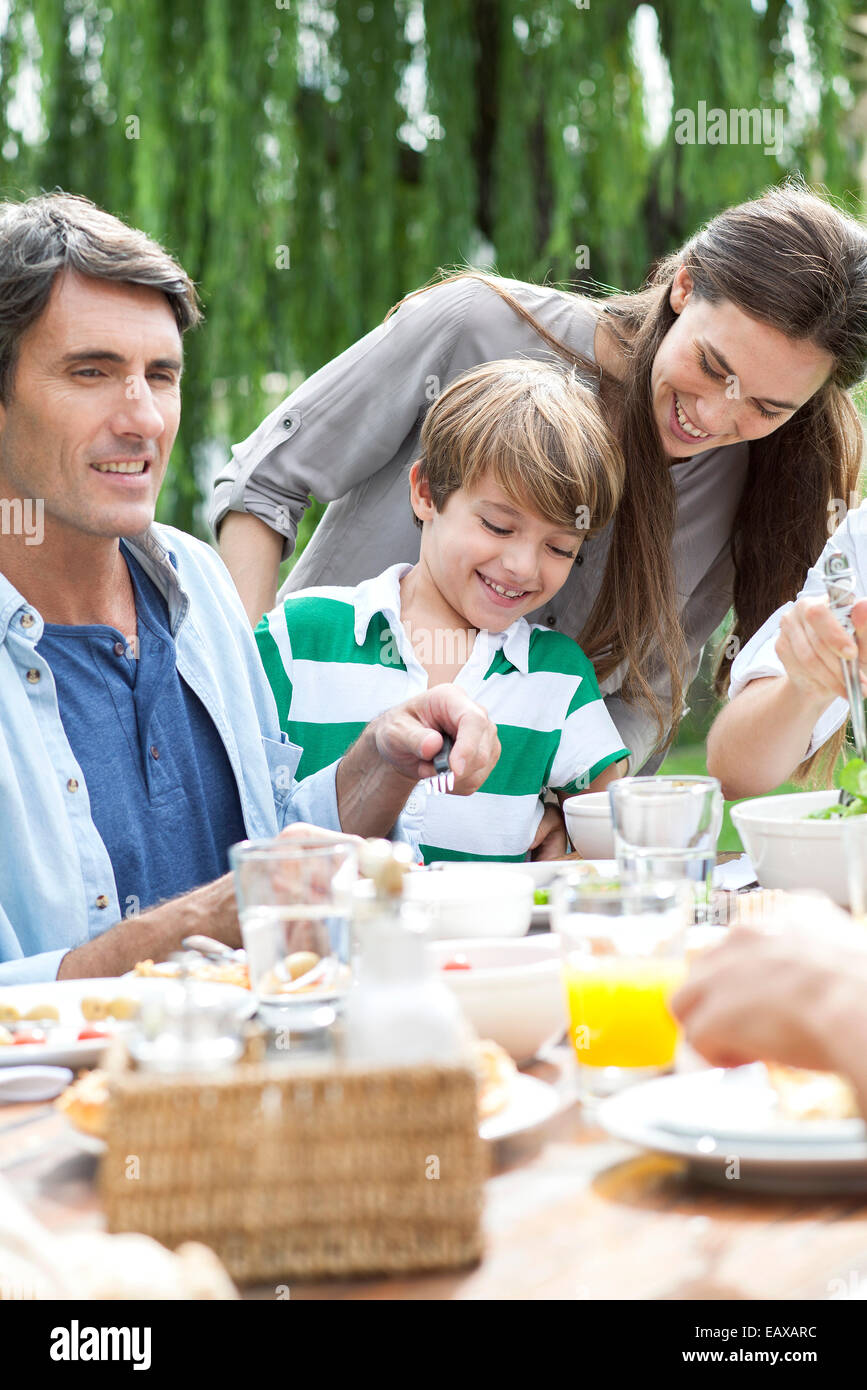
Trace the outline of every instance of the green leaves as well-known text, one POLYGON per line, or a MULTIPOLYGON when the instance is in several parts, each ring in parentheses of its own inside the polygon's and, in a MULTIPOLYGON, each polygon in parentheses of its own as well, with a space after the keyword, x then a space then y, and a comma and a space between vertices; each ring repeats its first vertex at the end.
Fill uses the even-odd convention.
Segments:
POLYGON ((811 814, 805 818, 821 820, 844 818, 867 813, 867 764, 863 759, 852 758, 838 771, 835 779, 839 789, 848 792, 854 799, 847 806, 839 803, 811 814))

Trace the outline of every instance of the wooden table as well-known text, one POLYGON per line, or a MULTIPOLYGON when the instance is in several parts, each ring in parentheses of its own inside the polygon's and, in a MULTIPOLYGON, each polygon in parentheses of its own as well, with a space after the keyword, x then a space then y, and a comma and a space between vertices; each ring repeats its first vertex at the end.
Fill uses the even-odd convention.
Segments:
MULTIPOLYGON (((485 1197, 486 1255, 475 1269, 438 1276, 291 1286, 291 1299, 624 1300, 672 1300, 828 1299, 840 1279, 848 1289, 867 1276, 867 1196, 773 1198, 741 1191, 734 1182, 718 1189, 695 1182, 680 1161, 635 1151, 594 1128, 571 1097, 571 1072, 564 1049, 530 1071, 558 1085, 564 1108, 538 1130, 498 1143, 485 1197)), ((58 1115, 0 1135, 0 1172, 43 1223, 55 1232, 103 1226, 94 1180, 96 1160, 78 1150, 58 1115), (6 1161, 32 1151, 33 1157, 6 1167, 6 1161)), ((0 1128, 42 1107, 21 1104, 0 1106, 0 1128)), ((275 1287, 245 1289, 247 1299, 275 1299, 275 1287)))

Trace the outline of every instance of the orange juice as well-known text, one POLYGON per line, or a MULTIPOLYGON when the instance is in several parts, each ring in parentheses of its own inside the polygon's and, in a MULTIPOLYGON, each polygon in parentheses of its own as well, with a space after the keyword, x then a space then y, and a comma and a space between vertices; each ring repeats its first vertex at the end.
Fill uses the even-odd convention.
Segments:
POLYGON ((684 979, 686 966, 681 957, 625 957, 576 955, 564 963, 564 979, 570 1023, 570 1035, 579 1063, 593 1067, 659 1067, 672 1063, 677 1040, 677 1026, 668 1006, 668 1001, 684 979))

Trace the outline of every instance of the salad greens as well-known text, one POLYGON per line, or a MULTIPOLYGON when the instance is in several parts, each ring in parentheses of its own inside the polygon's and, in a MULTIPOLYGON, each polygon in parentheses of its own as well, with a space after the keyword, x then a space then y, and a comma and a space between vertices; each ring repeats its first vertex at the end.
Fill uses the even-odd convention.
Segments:
POLYGON ((839 789, 848 792, 853 799, 847 804, 838 803, 824 809, 810 813, 806 818, 827 820, 858 815, 867 813, 867 762, 859 758, 852 758, 837 772, 835 780, 839 789))

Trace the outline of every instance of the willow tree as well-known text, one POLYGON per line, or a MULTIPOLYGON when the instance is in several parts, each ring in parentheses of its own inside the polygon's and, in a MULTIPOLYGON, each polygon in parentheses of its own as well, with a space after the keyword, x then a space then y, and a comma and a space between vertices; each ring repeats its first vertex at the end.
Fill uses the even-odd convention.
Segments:
POLYGON ((473 261, 519 277, 630 287, 639 284, 651 262, 724 205, 752 195, 795 169, 858 201, 856 172, 863 153, 848 112, 854 97, 844 64, 847 7, 839 0, 706 0, 691 10, 673 0, 640 9, 628 0, 375 0, 32 0, 8 0, 8 18, 0 40, 0 184, 5 197, 59 187, 82 193, 156 236, 178 256, 201 287, 206 325, 188 340, 182 429, 160 511, 165 520, 202 531, 200 503, 208 463, 251 430, 284 390, 375 324, 400 296, 442 268, 473 261), (760 144, 681 144, 675 137, 677 111, 771 107, 786 112, 783 138, 769 155, 760 144), (663 95, 648 99, 650 72, 661 74, 663 95))

